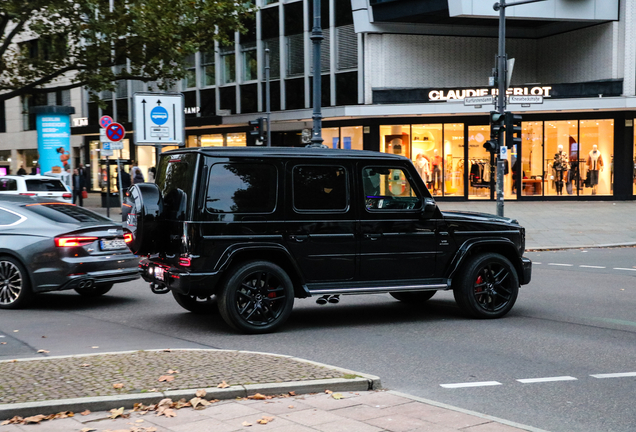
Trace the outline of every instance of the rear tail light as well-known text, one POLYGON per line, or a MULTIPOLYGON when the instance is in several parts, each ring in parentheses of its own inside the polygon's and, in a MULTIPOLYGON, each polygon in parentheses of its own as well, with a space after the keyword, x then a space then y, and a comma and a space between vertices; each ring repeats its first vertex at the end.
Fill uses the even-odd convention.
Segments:
POLYGON ((124 233, 124 239, 126 243, 131 243, 133 241, 133 237, 132 233, 124 233))
POLYGON ((21 193, 18 195, 27 196, 36 196, 36 194, 34 193, 21 193))
POLYGON ((55 243, 57 247, 74 247, 87 245, 97 240, 97 237, 55 237, 55 243))
POLYGON ((179 265, 184 266, 190 266, 191 264, 191 260, 190 258, 182 257, 180 258, 179 259, 179 265))
POLYGON ((61 196, 65 199, 70 199, 72 198, 72 194, 70 193, 65 193, 61 196))

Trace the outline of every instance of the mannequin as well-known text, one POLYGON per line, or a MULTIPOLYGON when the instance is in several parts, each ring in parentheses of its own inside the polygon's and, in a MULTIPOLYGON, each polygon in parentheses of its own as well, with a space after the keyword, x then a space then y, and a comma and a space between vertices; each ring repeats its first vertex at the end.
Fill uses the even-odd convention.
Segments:
POLYGON ((442 165, 443 161, 437 149, 435 149, 431 164, 432 164, 432 174, 433 190, 433 194, 438 195, 436 194, 441 194, 442 174, 442 165))
POLYGON ((557 148, 557 152, 555 155, 553 163, 553 168, 555 171, 555 183, 557 195, 562 195, 565 175, 569 168, 568 158, 567 154, 563 150, 563 146, 559 144, 557 148))
POLYGON ((588 174, 590 187, 592 187, 592 194, 595 195, 597 191, 597 188, 599 180, 599 171, 603 171, 603 159, 600 151, 598 150, 597 145, 593 145, 593 149, 589 152, 587 160, 588 174))
POLYGON ((429 161, 421 153, 417 155, 415 163, 416 168, 421 177, 424 182, 428 184, 431 178, 431 174, 430 165, 429 161))

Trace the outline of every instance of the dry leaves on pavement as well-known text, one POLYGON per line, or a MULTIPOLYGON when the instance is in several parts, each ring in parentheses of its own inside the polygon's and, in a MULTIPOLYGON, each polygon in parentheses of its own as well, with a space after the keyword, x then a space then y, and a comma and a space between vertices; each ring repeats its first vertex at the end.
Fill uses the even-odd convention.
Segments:
POLYGON ((223 382, 218 385, 217 384, 217 388, 227 388, 231 386, 225 382, 227 381, 221 381, 223 382))
POLYGON ((54 414, 48 415, 37 415, 24 418, 19 416, 15 416, 8 420, 1 422, 0 425, 17 424, 39 424, 41 421, 46 420, 61 419, 63 418, 74 417, 74 413, 69 411, 65 411, 54 414))
POLYGON ((159 377, 158 381, 161 382, 169 382, 174 381, 175 377, 171 375, 163 375, 159 377))
POLYGON ((113 388, 116 389, 122 389, 124 386, 124 384, 120 383, 115 383, 114 385, 113 383, 113 388))
POLYGON ((200 389, 196 391, 195 396, 200 398, 204 398, 207 394, 206 390, 202 389, 200 389))
POLYGON ((274 421, 275 418, 273 417, 263 416, 262 418, 257 421, 257 423, 262 424, 267 424, 273 421, 274 421))

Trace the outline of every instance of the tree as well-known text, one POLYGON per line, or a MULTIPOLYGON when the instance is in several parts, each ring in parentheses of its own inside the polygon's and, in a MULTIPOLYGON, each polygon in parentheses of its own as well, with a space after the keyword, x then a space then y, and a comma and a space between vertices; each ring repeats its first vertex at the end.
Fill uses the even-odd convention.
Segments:
POLYGON ((18 96, 85 86, 95 92, 114 89, 115 81, 122 79, 156 81, 166 87, 184 76, 186 58, 197 51, 212 52, 215 39, 223 43, 233 43, 234 30, 245 31, 244 21, 253 17, 254 9, 252 3, 239 3, 232 0, 115 0, 111 12, 108 0, 0 0, 0 101, 18 96))

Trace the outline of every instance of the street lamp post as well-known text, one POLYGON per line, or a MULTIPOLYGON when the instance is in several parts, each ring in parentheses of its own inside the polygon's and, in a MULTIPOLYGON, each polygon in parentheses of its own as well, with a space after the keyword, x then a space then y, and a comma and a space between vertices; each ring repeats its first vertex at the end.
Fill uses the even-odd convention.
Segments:
POLYGON ((312 116, 313 124, 311 142, 315 145, 321 145, 323 142, 322 133, 321 96, 321 41, 324 39, 321 27, 321 0, 313 0, 313 25, 311 37, 313 45, 313 112, 312 116))
POLYGON ((270 51, 268 47, 265 51, 265 67, 266 89, 266 116, 267 138, 267 146, 270 147, 271 145, 271 128, 270 115, 271 115, 270 98, 270 51))

